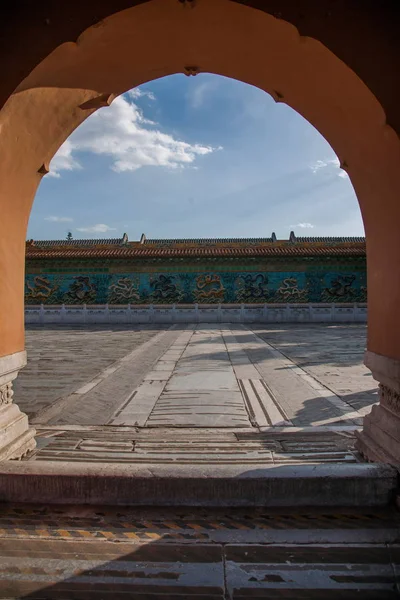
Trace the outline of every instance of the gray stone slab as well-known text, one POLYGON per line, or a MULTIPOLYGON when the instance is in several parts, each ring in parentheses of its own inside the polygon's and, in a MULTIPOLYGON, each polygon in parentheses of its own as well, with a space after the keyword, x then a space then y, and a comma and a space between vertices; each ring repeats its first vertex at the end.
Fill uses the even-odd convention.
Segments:
POLYGON ((157 363, 153 368, 153 370, 169 371, 173 371, 176 365, 176 361, 171 361, 161 360, 157 362, 157 363))
POLYGON ((293 325, 284 324, 277 326, 267 326, 258 325, 252 326, 256 333, 286 355, 292 361, 330 389, 344 401, 351 405, 354 410, 365 410, 369 412, 372 406, 377 400, 377 386, 370 372, 363 364, 363 359, 366 343, 366 326, 353 324, 339 325, 293 325))
POLYGON ((191 373, 174 374, 171 378, 166 387, 166 391, 189 391, 212 390, 230 390, 234 391, 238 390, 238 386, 237 381, 232 370, 226 372, 212 371, 199 371, 191 373))
POLYGON ((291 424, 283 410, 280 406, 278 402, 264 382, 258 379, 243 379, 241 382, 241 388, 246 400, 249 412, 252 415, 255 425, 262 427, 268 425, 275 427, 283 426, 291 424))
POLYGON ((234 545, 226 547, 226 579, 229 596, 236 599, 279 597, 294 598, 352 598, 364 593, 365 597, 388 599, 398 597, 395 588, 395 579, 388 549, 384 545, 377 547, 361 547, 357 545, 342 547, 324 547, 320 545, 313 546, 283 547, 268 545, 234 545))
POLYGON ((171 376, 173 371, 171 370, 153 370, 146 374, 145 378, 144 376, 144 381, 167 381, 171 376))
MULTIPOLYGON (((8 589, 14 597, 35 597, 60 598, 97 598, 105 600, 127 596, 133 598, 157 597, 174 598, 179 597, 196 600, 222 600, 224 596, 224 571, 221 545, 153 544, 149 540, 145 543, 135 543, 128 539, 117 547, 115 543, 97 540, 89 541, 81 539, 74 540, 73 553, 65 540, 43 540, 38 536, 28 541, 13 540, 2 545, 1 556, 3 587, 8 589), (24 569, 20 569, 21 561, 12 550, 13 541, 17 554, 23 555, 24 569)), ((84 526, 81 531, 86 533, 84 526)))
POLYGON ((225 414, 221 411, 217 411, 214 413, 210 413, 204 414, 200 412, 186 414, 174 414, 173 417, 161 416, 155 415, 148 420, 147 425, 149 427, 167 426, 172 424, 176 427, 238 427, 251 426, 247 419, 245 417, 241 416, 236 417, 230 413, 225 414))
POLYGON ((200 427, 251 427, 247 412, 244 406, 240 391, 233 392, 197 390, 181 391, 170 391, 166 388, 155 405, 147 422, 148 426, 173 426, 200 427))
POLYGON ((246 330, 235 330, 235 336, 239 343, 243 337, 243 346, 261 376, 267 383, 276 402, 294 425, 307 425, 317 422, 321 425, 342 421, 352 422, 352 418, 362 416, 354 413, 351 406, 347 405, 308 375, 288 358, 265 341, 246 330))
POLYGON ((221 372, 232 373, 232 368, 229 362, 214 361, 205 360, 200 361, 193 361, 189 362, 179 361, 175 369, 175 373, 195 373, 199 371, 216 371, 221 372))
POLYGON ((165 381, 144 381, 139 387, 135 395, 111 422, 114 425, 131 425, 144 426, 158 398, 163 390, 165 385, 165 381))
POLYGON ((251 380, 261 379, 261 375, 253 365, 249 361, 249 364, 237 364, 233 366, 234 372, 237 379, 253 379, 251 380))
MULTIPOLYGON (((101 374, 103 379, 107 380, 109 376, 116 375, 111 371, 116 364, 159 333, 168 329, 159 325, 102 326, 98 325, 56 326, 31 326, 26 327, 26 346, 29 364, 20 372, 14 383, 15 399, 22 411, 28 414, 31 419, 36 417, 36 422, 40 422, 42 414, 50 408, 57 409, 55 403, 59 402, 62 411, 68 405, 70 396, 80 388, 92 382, 101 374)), ((106 417, 116 409, 115 402, 118 393, 101 402, 102 408, 96 407, 93 412, 93 418, 106 417)), ((88 394, 80 394, 79 402, 82 403, 82 396, 93 398, 100 386, 96 385, 92 390, 88 387, 88 394)), ((85 410, 80 403, 81 416, 84 422, 87 402, 84 402, 85 410)), ((61 411, 53 410, 47 414, 52 418, 61 411)), ((180 334, 177 330, 175 337, 180 334)))

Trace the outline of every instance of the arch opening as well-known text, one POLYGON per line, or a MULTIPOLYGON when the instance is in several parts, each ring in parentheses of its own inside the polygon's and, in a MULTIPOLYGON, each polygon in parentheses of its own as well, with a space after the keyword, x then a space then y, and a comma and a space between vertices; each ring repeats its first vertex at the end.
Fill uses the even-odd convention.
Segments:
POLYGON ((48 172, 51 159, 70 133, 94 110, 111 102, 113 97, 154 78, 180 72, 193 76, 200 72, 210 72, 223 75, 249 83, 271 94, 276 100, 287 103, 314 125, 330 143, 350 177, 359 200, 367 238, 369 302, 368 347, 373 360, 389 359, 396 365, 399 358, 398 329, 392 326, 399 290, 389 257, 399 257, 400 243, 397 233, 400 150, 397 135, 386 125, 383 109, 363 82, 342 62, 317 40, 301 37, 293 26, 268 14, 225 0, 204 0, 189 11, 179 2, 154 0, 113 15, 81 33, 77 40, 62 45, 41 62, 19 85, 2 110, 1 134, 4 152, 1 163, 2 199, 5 209, 1 226, 0 247, 1 272, 4 283, 0 291, 0 310, 9 317, 1 324, 0 356, 12 356, 23 353, 24 342, 23 311, 23 266, 25 234, 32 202, 41 177, 48 172), (133 61, 125 57, 140 57, 141 61, 133 61), (153 46, 147 42, 152 38, 158 41, 153 46))
MULTIPOLYGON (((296 374, 297 402, 289 408, 276 399, 279 411, 268 405, 265 395, 247 390, 250 370, 255 382, 268 385, 268 342, 273 344, 282 361, 275 367, 275 398, 284 397, 287 376, 282 350, 288 352, 293 369, 297 363, 289 348, 296 348, 334 371, 340 361, 340 343, 354 344, 354 366, 362 362, 365 326, 338 326, 337 321, 365 321, 366 284, 365 249, 361 218, 354 222, 353 210, 359 208, 351 184, 328 143, 296 112, 249 85, 217 76, 200 75, 195 79, 177 75, 132 90, 96 112, 70 136, 50 164, 50 172, 40 186, 35 222, 28 237, 25 293, 29 351, 33 359, 15 383, 20 406, 37 426, 53 425, 86 426, 116 424, 114 418, 131 389, 115 392, 109 405, 93 410, 108 380, 59 402, 61 381, 65 386, 65 366, 52 356, 68 354, 70 343, 76 348, 70 374, 85 390, 96 361, 107 360, 112 345, 127 354, 128 337, 134 350, 138 337, 151 340, 159 327, 195 328, 195 334, 188 337, 185 352, 171 371, 166 388, 181 379, 181 370, 211 380, 219 369, 231 378, 232 394, 213 388, 212 413, 199 402, 202 392, 192 388, 181 411, 170 407, 168 418, 158 416, 171 394, 161 391, 142 426, 178 426, 197 427, 239 426, 265 426, 283 423, 296 426, 361 423, 361 404, 369 410, 374 399, 364 368, 345 398, 358 394, 358 408, 338 399, 342 412, 316 393, 296 374), (256 367, 249 366, 258 341, 265 357, 256 367), (320 354, 328 335, 332 348, 328 364, 320 354), (44 374, 35 369, 38 352, 46 367, 44 374), (253 410, 258 398, 265 410, 264 417, 253 410), (85 338, 73 329, 74 324, 85 328, 85 338), (34 384, 47 391, 36 398, 34 384), (45 378, 51 364, 54 370, 48 385, 45 378), (333 327, 309 325, 321 320, 333 327), (36 328, 38 322, 46 327, 39 333, 36 328)), ((136 394, 117 423, 129 426, 137 424, 136 394)), ((129 385, 144 391, 134 374, 146 356, 136 355, 129 385)), ((154 377, 167 374, 163 357, 152 371, 154 377)), ((314 372, 307 375, 319 387, 314 372)))

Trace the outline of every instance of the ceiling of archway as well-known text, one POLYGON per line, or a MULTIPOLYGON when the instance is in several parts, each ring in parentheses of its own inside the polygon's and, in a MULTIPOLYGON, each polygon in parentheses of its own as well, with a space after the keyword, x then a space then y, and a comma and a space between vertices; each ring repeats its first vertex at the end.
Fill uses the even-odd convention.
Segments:
MULTIPOLYGON (((360 3, 326 0, 311 3, 307 0, 229 0, 262 10, 295 25, 302 35, 309 36, 319 40, 358 74, 376 96, 385 110, 388 122, 400 135, 400 114, 396 89, 400 67, 400 40, 398 33, 400 18, 400 4, 395 0, 383 0, 379 3, 367 0, 360 3)), ((75 40, 82 31, 114 13, 152 0, 98 0, 94 3, 75 0, 61 3, 55 0, 43 0, 39 3, 33 3, 22 0, 16 0, 0 9, 0 52, 2 56, 2 77, 0 85, 0 105, 37 64, 56 47, 65 42, 75 40)))

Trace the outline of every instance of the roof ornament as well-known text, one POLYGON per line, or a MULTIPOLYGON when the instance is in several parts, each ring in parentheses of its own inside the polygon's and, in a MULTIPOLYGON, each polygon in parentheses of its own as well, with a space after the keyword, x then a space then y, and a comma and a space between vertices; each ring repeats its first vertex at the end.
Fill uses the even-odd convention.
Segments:
POLYGON ((291 243, 295 243, 296 241, 296 237, 294 231, 291 231, 290 233, 289 240, 291 243))
POLYGON ((178 2, 184 6, 191 6, 189 7, 194 8, 196 4, 196 0, 178 0, 178 2))
POLYGON ((276 232, 272 232, 271 236, 271 240, 272 242, 276 242, 277 241, 277 237, 275 233, 276 232))
POLYGON ((49 173, 50 169, 48 164, 47 163, 43 163, 40 167, 37 172, 42 175, 46 175, 49 173))
POLYGON ((140 244, 144 244, 146 240, 146 236, 143 232, 140 239, 140 244))
POLYGON ((199 67, 197 66, 191 66, 187 65, 189 66, 184 66, 184 72, 186 76, 196 76, 199 72, 199 67))

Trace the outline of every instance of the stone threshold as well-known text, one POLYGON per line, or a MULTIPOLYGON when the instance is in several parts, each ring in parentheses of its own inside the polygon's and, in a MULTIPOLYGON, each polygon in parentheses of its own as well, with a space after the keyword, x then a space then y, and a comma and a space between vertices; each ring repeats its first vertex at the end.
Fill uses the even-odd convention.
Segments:
POLYGON ((387 465, 360 463, 350 464, 270 465, 251 468, 238 465, 160 465, 148 464, 132 465, 97 463, 38 462, 34 461, 21 462, 9 461, 0 464, 0 502, 136 506, 257 507, 357 507, 364 506, 377 507, 386 506, 394 502, 397 485, 397 471, 387 465))
POLYGON ((354 425, 308 426, 310 427, 255 427, 251 428, 223 427, 219 428, 199 427, 176 427, 172 426, 166 427, 150 427, 111 425, 50 425, 45 424, 36 426, 36 431, 39 432, 50 430, 55 431, 100 431, 121 432, 142 432, 157 431, 157 435, 162 435, 163 432, 170 433, 190 433, 199 431, 203 433, 220 433, 230 431, 234 433, 241 432, 264 432, 272 434, 291 433, 300 433, 315 434, 336 432, 341 433, 353 433, 362 429, 360 426, 354 425))

